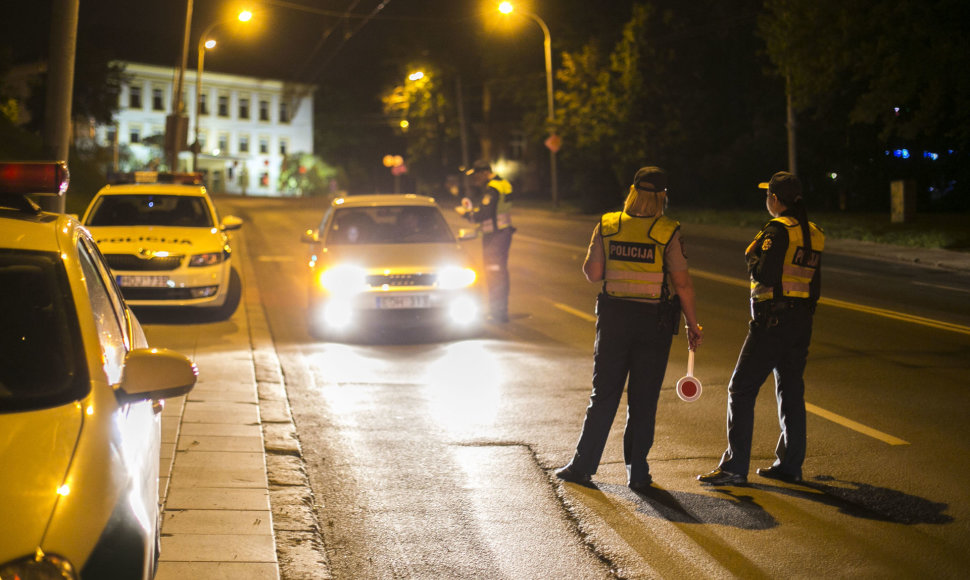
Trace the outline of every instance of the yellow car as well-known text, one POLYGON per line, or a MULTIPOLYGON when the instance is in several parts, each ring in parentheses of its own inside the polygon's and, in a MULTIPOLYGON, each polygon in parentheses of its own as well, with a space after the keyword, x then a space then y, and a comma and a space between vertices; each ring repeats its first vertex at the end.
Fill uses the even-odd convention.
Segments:
POLYGON ((204 186, 194 182, 197 174, 162 174, 143 172, 134 175, 135 182, 105 186, 92 199, 81 220, 91 232, 105 256, 128 303, 136 307, 185 307, 204 308, 221 318, 229 318, 238 306, 241 289, 240 279, 231 262, 232 250, 228 232, 240 228, 243 222, 235 216, 227 216, 220 221, 215 208, 204 186), (173 180, 167 183, 159 182, 159 177, 173 180))
POLYGON ((0 163, 0 467, 0 579, 152 578, 158 557, 160 512, 158 498, 161 399, 186 394, 196 383, 197 369, 187 358, 170 350, 149 348, 142 328, 126 304, 94 240, 78 221, 71 216, 42 212, 27 194, 63 194, 67 183, 66 165, 54 163, 0 163))
POLYGON ((457 239, 433 198, 410 194, 382 194, 343 197, 333 201, 318 227, 304 232, 303 241, 314 245, 309 262, 311 273, 308 320, 311 335, 318 338, 344 336, 367 330, 408 329, 427 328, 468 333, 480 324, 482 313, 482 282, 472 257, 457 239))

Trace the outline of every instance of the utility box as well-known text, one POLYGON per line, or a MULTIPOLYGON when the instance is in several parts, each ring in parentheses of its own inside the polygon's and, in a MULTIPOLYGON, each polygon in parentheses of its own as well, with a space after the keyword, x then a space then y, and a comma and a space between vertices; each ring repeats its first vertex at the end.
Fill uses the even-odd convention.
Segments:
POLYGON ((910 221, 914 218, 916 211, 916 186, 914 181, 910 180, 897 180, 891 182, 891 223, 905 223, 910 221))

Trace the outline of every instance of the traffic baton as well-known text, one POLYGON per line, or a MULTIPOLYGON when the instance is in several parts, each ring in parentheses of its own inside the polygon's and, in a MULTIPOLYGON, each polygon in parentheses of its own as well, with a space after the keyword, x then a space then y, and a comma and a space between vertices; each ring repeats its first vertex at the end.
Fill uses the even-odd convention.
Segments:
POLYGON ((694 349, 688 349, 688 367, 686 376, 679 379, 676 385, 676 391, 679 398, 686 402, 692 402, 698 399, 702 392, 702 386, 700 381, 693 376, 694 358, 694 349))

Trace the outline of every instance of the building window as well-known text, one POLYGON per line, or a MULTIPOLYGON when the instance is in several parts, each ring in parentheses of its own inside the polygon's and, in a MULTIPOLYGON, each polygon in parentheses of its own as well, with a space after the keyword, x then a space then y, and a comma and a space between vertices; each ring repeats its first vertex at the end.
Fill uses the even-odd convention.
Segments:
POLYGON ((140 143, 141 139, 141 126, 137 125, 131 125, 129 128, 129 144, 135 144, 140 143))
POLYGON ((199 109, 201 115, 209 115, 209 112, 207 104, 207 95, 201 92, 199 102, 199 109))
POLYGON ((228 142, 229 138, 227 133, 220 133, 218 136, 218 143, 217 147, 220 153, 224 154, 228 153, 228 142))
POLYGON ((262 137, 259 140, 259 154, 269 154, 269 142, 268 138, 262 137))
POLYGON ((289 114, 288 107, 287 103, 281 101, 279 109, 279 123, 288 123, 290 120, 289 114))
POLYGON ((207 135, 205 131, 200 131, 197 137, 198 144, 201 152, 205 148, 207 139, 207 135))
POLYGON ((162 88, 153 88, 152 93, 152 109, 155 111, 165 111, 165 106, 163 92, 162 88))
POLYGON ((287 155, 288 144, 288 140, 281 138, 279 144, 279 154, 283 156, 287 155))
POLYGON ((270 108, 270 104, 268 100, 261 99, 259 102, 259 121, 263 121, 266 122, 270 121, 270 117, 269 112, 270 108))
POLYGON ((135 86, 129 86, 129 109, 142 109, 142 96, 141 87, 135 86))
POLYGON ((239 98, 239 111, 238 113, 239 119, 248 120, 250 117, 250 99, 245 97, 239 98))
POLYGON ((245 135, 241 135, 239 138, 238 145, 239 153, 249 153, 249 136, 245 135))
POLYGON ((217 113, 219 117, 229 117, 229 99, 228 95, 219 95, 217 103, 217 113))
POLYGON ((117 130, 117 126, 112 125, 105 128, 105 139, 108 145, 115 145, 118 133, 117 130))

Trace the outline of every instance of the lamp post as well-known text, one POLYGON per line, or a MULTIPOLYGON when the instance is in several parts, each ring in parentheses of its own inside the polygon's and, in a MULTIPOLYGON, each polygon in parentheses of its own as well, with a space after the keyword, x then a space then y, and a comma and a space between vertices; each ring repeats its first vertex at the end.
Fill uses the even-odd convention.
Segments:
MULTIPOLYGON (((551 35, 545 22, 536 14, 522 10, 518 10, 521 14, 534 20, 542 30, 544 38, 544 48, 547 97, 547 121, 550 127, 550 131, 554 131, 555 116, 554 107, 554 96, 551 45, 551 35)), ((550 169, 551 191, 553 205, 558 208, 558 194, 556 156, 559 145, 558 140, 554 139, 554 132, 545 144, 550 151, 550 169)), ((499 11, 504 14, 511 14, 514 10, 514 6, 508 1, 499 4, 499 11)))
MULTIPOLYGON (((195 134, 195 142, 193 146, 193 156, 192 171, 198 171, 198 156, 201 145, 199 137, 202 94, 202 77, 204 66, 204 58, 206 49, 211 49, 216 45, 216 41, 212 39, 207 39, 212 30, 228 21, 223 20, 212 23, 203 31, 199 38, 198 45, 198 57, 196 77, 195 116, 194 130, 195 134)), ((252 13, 248 11, 244 10, 237 15, 236 20, 243 22, 249 22, 252 17, 252 13)))

